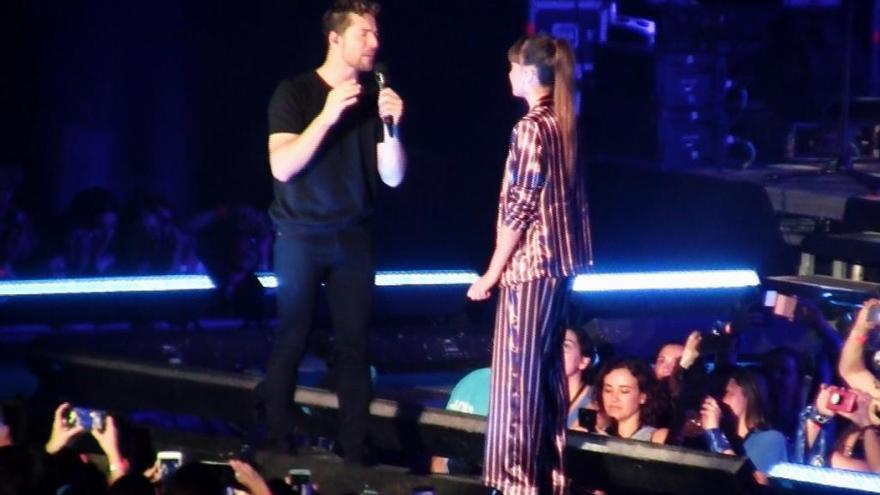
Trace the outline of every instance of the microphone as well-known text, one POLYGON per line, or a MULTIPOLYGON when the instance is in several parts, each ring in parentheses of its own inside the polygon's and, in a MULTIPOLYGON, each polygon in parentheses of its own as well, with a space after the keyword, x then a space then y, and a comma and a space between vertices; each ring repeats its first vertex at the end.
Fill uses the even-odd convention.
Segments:
MULTIPOLYGON (((380 92, 387 87, 388 79, 389 81, 387 68, 384 63, 378 62, 374 65, 374 76, 378 86, 380 92)), ((390 137, 394 137, 394 124, 391 116, 384 116, 382 119, 390 137)))

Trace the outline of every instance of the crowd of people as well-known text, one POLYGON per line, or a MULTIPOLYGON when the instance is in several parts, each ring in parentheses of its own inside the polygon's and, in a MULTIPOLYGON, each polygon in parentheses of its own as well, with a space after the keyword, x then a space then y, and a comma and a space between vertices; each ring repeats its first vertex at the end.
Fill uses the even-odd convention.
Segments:
MULTIPOLYGON (((683 343, 670 342, 660 346, 653 361, 634 357, 602 357, 585 326, 574 325, 567 329, 561 349, 569 402, 567 429, 630 440, 684 446, 725 455, 747 456, 756 468, 756 480, 766 483, 766 475, 776 463, 788 462, 874 473, 880 472, 880 412, 877 395, 878 381, 865 359, 865 345, 878 325, 868 317, 880 309, 880 299, 869 299, 863 304, 846 336, 829 352, 808 356, 787 348, 772 349, 753 364, 742 365, 723 346, 735 346, 736 330, 726 326, 720 337, 723 341, 710 355, 703 350, 708 335, 694 330, 683 343), (832 375, 823 377, 821 361, 835 359, 832 375)), ((172 473, 162 469, 155 457, 144 458, 121 440, 115 417, 92 418, 89 425, 73 414, 69 403, 56 407, 48 440, 35 457, 22 437, 23 410, 7 407, 0 410, 0 494, 45 493, 174 494, 227 493, 215 469, 197 462, 185 463, 172 473), (102 461, 97 464, 85 455, 88 443, 98 447, 102 461)), ((491 368, 482 368, 467 375, 453 390, 448 408, 472 414, 486 415, 491 368)), ((266 480, 247 461, 225 460, 240 489, 253 494, 270 494, 289 489, 284 480, 266 480)), ((807 332, 836 332, 812 303, 800 301, 793 323, 807 332)), ((434 458, 431 465, 433 473, 477 473, 481 468, 451 459, 434 458)))
POLYGON ((62 212, 43 218, 27 211, 17 204, 15 175, 10 172, 1 175, 9 180, 0 180, 0 280, 182 274, 209 274, 225 286, 235 286, 252 273, 269 270, 272 232, 268 214, 248 206, 220 207, 200 212, 184 219, 167 200, 155 195, 138 195, 123 204, 112 191, 97 186, 77 193, 62 212))
POLYGON ((291 494, 293 479, 265 479, 249 461, 233 458, 220 462, 186 461, 180 456, 175 463, 167 464, 154 451, 143 455, 143 447, 134 434, 125 435, 114 416, 92 411, 80 412, 67 403, 61 403, 55 410, 48 440, 36 451, 27 439, 20 405, 5 405, 0 416, 0 495, 43 494, 136 495, 225 495, 229 493, 245 493, 253 495, 291 494), (81 414, 92 415, 85 419, 81 414))
MULTIPOLYGON (((600 363, 593 340, 583 328, 573 326, 566 331, 563 355, 569 402, 568 429, 625 439, 688 447, 721 454, 747 456, 755 466, 757 482, 767 483, 767 474, 776 463, 789 462, 875 473, 880 472, 880 384, 865 359, 865 344, 878 324, 869 318, 870 311, 880 311, 880 300, 870 298, 859 311, 844 340, 825 319, 821 311, 810 301, 800 300, 789 324, 818 335, 823 344, 821 352, 810 355, 785 347, 775 348, 745 365, 736 356, 736 329, 729 323, 716 332, 691 332, 683 343, 669 342, 659 347, 653 363, 643 358, 619 356, 600 363), (704 350, 706 337, 714 340, 710 363, 704 350)), ((486 368, 470 373, 453 390, 448 405, 449 410, 485 415, 491 369, 486 368)), ((475 473, 480 469, 451 459, 433 458, 432 472, 475 473)))

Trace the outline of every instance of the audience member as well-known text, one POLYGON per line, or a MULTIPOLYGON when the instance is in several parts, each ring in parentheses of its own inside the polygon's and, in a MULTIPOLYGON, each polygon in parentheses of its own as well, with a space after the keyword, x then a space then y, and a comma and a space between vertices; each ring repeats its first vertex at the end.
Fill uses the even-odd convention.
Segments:
POLYGON ((822 384, 814 403, 806 407, 800 415, 800 422, 793 450, 792 461, 817 466, 869 472, 880 472, 880 435, 877 430, 878 419, 872 412, 873 407, 871 395, 856 389, 848 390, 844 388, 822 384), (845 394, 856 394, 852 410, 834 406, 841 403, 845 394), (835 436, 837 430, 842 430, 842 434, 835 436))
POLYGON ((704 429, 708 445, 713 452, 734 455, 745 455, 750 458, 758 471, 765 474, 777 463, 787 461, 787 451, 785 437, 778 431, 769 429, 766 414, 766 383, 760 373, 746 368, 739 368, 734 371, 728 380, 726 388, 721 404, 714 398, 710 396, 705 399, 701 413, 701 422, 704 429))
POLYGON ((563 343, 563 367, 566 378, 569 404, 567 422, 567 428, 582 431, 595 430, 598 426, 607 427, 607 418, 598 416, 598 405, 596 404, 594 391, 590 379, 590 370, 596 365, 597 357, 596 349, 587 331, 585 326, 572 326, 566 330, 563 343), (597 416, 593 425, 580 425, 581 409, 596 411, 597 416))
POLYGON ((767 419, 768 425, 774 429, 781 432, 788 438, 792 438, 796 432, 799 413, 805 405, 807 392, 804 387, 809 385, 807 376, 800 355, 792 349, 781 347, 770 351, 763 356, 762 363, 762 370, 767 379, 768 392, 767 419))
POLYGON ((622 358, 606 365, 600 375, 598 381, 602 388, 599 397, 600 410, 611 420, 611 424, 604 433, 615 437, 659 443, 665 443, 669 430, 657 424, 657 420, 663 413, 665 405, 657 394, 658 386, 653 372, 644 360, 633 358, 622 358))

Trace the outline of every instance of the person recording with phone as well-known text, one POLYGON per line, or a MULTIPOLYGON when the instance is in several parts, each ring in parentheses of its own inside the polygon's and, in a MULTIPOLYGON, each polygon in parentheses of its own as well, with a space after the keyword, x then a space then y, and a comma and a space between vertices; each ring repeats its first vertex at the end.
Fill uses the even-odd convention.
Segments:
POLYGON ((387 73, 374 74, 382 87, 379 91, 363 74, 372 71, 380 43, 377 22, 379 4, 365 0, 338 0, 323 16, 323 28, 327 44, 326 58, 319 68, 280 82, 269 104, 269 161, 274 184, 274 200, 269 210, 275 228, 274 269, 278 278, 277 303, 279 326, 263 384, 259 386, 257 396, 265 405, 269 447, 288 452, 294 450, 293 395, 297 381, 297 370, 305 351, 314 316, 314 308, 320 285, 324 284, 335 337, 334 365, 338 373, 338 393, 340 405, 339 437, 346 463, 363 464, 371 384, 367 358, 368 324, 375 273, 373 251, 373 216, 380 182, 396 188, 404 178, 406 162, 398 130, 404 107, 401 97, 387 85, 387 73))
POLYGON ((55 409, 50 437, 44 447, 46 458, 43 464, 46 470, 43 488, 58 487, 78 487, 87 491, 91 489, 106 488, 106 483, 112 484, 127 475, 131 469, 129 460, 124 456, 120 447, 119 434, 115 418, 102 411, 74 408, 68 403, 62 403, 55 409), (107 474, 105 480, 97 480, 92 475, 94 468, 91 469, 75 455, 66 455, 75 438, 87 433, 93 437, 107 458, 107 474))
POLYGON ((875 402, 880 401, 880 381, 866 366, 864 358, 864 348, 870 336, 871 332, 876 330, 880 324, 880 299, 873 298, 865 301, 857 314, 840 354, 838 369, 840 375, 849 387, 865 391, 873 398, 875 402))
POLYGON ((768 428, 767 417, 767 388, 765 379, 759 371, 747 368, 736 368, 730 373, 721 402, 710 396, 706 397, 703 403, 700 420, 710 450, 718 454, 745 455, 752 461, 759 474, 755 476, 761 482, 766 483, 766 475, 775 464, 787 461, 787 447, 785 437, 781 432, 768 428))
POLYGON ((880 325, 880 299, 871 298, 865 301, 857 314, 840 354, 838 371, 849 388, 822 385, 814 403, 806 407, 800 416, 800 422, 794 446, 795 461, 807 464, 867 472, 880 472, 880 442, 878 406, 880 402, 880 382, 865 364, 864 347, 872 332, 880 325), (835 435, 835 430, 841 430, 840 435, 835 435))
POLYGON ((877 417, 873 412, 872 397, 867 393, 860 390, 822 384, 814 403, 806 407, 799 417, 801 421, 793 451, 793 461, 804 464, 867 472, 880 472, 880 435, 877 430, 877 417), (834 435, 839 430, 842 434, 834 435))

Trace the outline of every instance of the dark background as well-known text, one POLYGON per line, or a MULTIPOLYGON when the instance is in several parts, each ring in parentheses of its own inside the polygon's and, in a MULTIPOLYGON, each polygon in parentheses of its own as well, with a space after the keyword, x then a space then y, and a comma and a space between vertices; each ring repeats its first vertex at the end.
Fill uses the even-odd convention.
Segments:
MULTIPOLYGON (((266 104, 278 80, 322 63, 325 47, 319 21, 329 2, 261 0, 250 2, 161 0, 134 4, 107 0, 46 1, 15 0, 6 4, 2 24, 2 57, 0 159, 26 168, 21 202, 37 214, 61 210, 76 192, 90 186, 105 186, 123 198, 137 190, 163 194, 184 213, 221 204, 246 203, 264 209, 272 199, 267 154, 266 104)), ((475 265, 488 256, 498 185, 510 127, 523 107, 508 94, 506 48, 525 30, 525 2, 472 2, 457 0, 440 2, 386 1, 379 17, 382 44, 380 58, 389 66, 393 86, 407 102, 403 132, 410 160, 409 176, 399 189, 383 191, 380 233, 381 266, 433 268, 475 265)))
MULTIPOLYGON (((0 11, 0 162, 20 165, 26 170, 18 201, 40 221, 63 209, 76 192, 90 186, 106 186, 123 199, 139 191, 162 194, 185 215, 221 205, 248 204, 264 210, 272 199, 266 149, 266 104, 279 79, 317 67, 324 57, 325 43, 320 31, 320 17, 329 1, 264 0, 243 1, 159 0, 135 3, 106 0, 7 0, 0 11)), ((510 128, 525 108, 508 94, 506 48, 525 31, 528 4, 523 1, 386 1, 379 19, 382 46, 379 58, 389 65, 392 85, 407 102, 403 134, 409 156, 409 173, 401 188, 383 191, 378 225, 380 269, 482 268, 490 255, 499 182, 510 128)), ((690 23, 691 31, 677 29, 675 42, 706 50, 707 38, 727 42, 729 71, 752 91, 751 114, 738 122, 738 132, 757 141, 760 161, 779 160, 782 128, 796 119, 834 119, 828 110, 838 93, 842 22, 839 9, 784 11, 777 2, 751 2, 732 15, 723 34, 690 23)), ((704 193, 682 197, 676 184, 669 185, 665 196, 655 191, 656 179, 650 175, 629 183, 629 172, 608 176, 608 170, 593 174, 593 208, 599 261, 616 267, 623 260, 660 266, 715 261, 717 265, 755 263, 755 255, 744 256, 725 237, 725 215, 732 214, 747 232, 751 213, 733 212, 738 200, 711 191, 711 185, 689 184, 684 188, 704 193), (694 243, 682 237, 708 221, 718 232, 695 232, 709 241, 694 243), (642 243, 646 227, 656 236, 642 243), (643 216, 663 208, 659 217, 643 216)), ((863 91, 865 83, 866 15, 858 15, 853 93, 863 91)), ((626 12, 655 15, 658 8, 640 8, 640 2, 621 2, 626 12)), ((733 5, 729 2, 703 2, 707 11, 733 5)), ((632 119, 631 115, 601 115, 602 119, 632 119)), ((759 218, 765 237, 773 226, 759 218)), ((739 239, 742 245, 758 249, 752 239, 739 239)))

